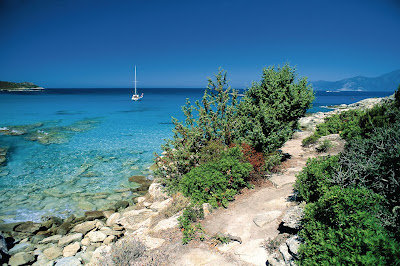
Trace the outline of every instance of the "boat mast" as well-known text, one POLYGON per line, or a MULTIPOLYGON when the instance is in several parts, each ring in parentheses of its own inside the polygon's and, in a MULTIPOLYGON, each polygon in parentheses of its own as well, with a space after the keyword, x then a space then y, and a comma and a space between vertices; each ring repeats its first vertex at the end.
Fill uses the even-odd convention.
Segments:
POLYGON ((135 86, 135 95, 137 95, 136 88, 136 82, 137 84, 136 77, 136 64, 135 67, 135 82, 134 80, 135 86))

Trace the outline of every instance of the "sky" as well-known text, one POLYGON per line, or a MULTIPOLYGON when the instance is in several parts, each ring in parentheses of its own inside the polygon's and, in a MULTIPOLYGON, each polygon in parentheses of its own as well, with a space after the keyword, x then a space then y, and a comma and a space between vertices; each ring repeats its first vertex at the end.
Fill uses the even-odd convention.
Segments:
POLYGON ((0 0, 0 80, 19 82, 28 81, 47 88, 125 88, 133 86, 135 64, 138 69, 138 88, 197 88, 207 86, 207 78, 213 76, 220 66, 227 71, 231 86, 235 88, 246 88, 254 81, 260 81, 263 67, 283 65, 287 62, 295 67, 299 76, 307 76, 311 81, 320 80, 334 81, 359 75, 374 77, 400 69, 400 0, 228 0, 113 0, 0 0))

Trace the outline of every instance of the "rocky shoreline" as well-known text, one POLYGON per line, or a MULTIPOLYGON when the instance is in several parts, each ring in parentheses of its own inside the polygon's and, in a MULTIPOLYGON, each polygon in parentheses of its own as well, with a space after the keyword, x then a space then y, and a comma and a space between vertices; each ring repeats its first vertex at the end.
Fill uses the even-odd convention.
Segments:
MULTIPOLYGON (((159 183, 148 180, 142 183, 141 191, 149 191, 146 195, 136 198, 136 204, 129 206, 129 202, 125 201, 116 202, 113 208, 103 211, 87 211, 84 217, 71 216, 64 220, 56 217, 49 217, 40 223, 26 222, 0 225, 0 262, 7 265, 113 265, 114 247, 123 243, 138 240, 145 245, 142 249, 150 251, 158 248, 164 244, 166 240, 155 236, 160 232, 178 228, 178 218, 181 214, 180 210, 165 215, 166 210, 177 205, 176 199, 167 196, 159 183)), ((285 234, 286 238, 275 248, 275 252, 271 251, 266 260, 269 265, 292 265, 300 242, 295 233, 301 228, 299 224, 302 214, 302 208, 300 204, 286 209, 284 213, 278 213, 281 220, 279 227, 285 234)), ((310 130, 323 121, 325 116, 353 108, 368 108, 388 98, 380 98, 378 99, 367 99, 351 105, 344 106, 328 113, 318 113, 302 118, 300 122, 303 128, 310 130)), ((278 176, 279 180, 271 180, 278 188, 286 185, 282 180, 282 176, 278 176)), ((129 181, 136 182, 144 177, 132 176, 129 181)), ((265 218, 270 222, 275 221, 278 217, 278 216, 265 218)), ((209 207, 205 204, 204 209, 206 214, 210 212, 209 207)), ((259 228, 265 225, 258 224, 254 222, 259 228)), ((265 217, 261 217, 264 224, 265 217)), ((267 246, 272 246, 270 242, 267 246)))
POLYGON ((42 87, 26 88, 21 87, 21 88, 4 89, 0 89, 0 92, 18 92, 29 91, 27 92, 42 91, 46 89, 42 87))

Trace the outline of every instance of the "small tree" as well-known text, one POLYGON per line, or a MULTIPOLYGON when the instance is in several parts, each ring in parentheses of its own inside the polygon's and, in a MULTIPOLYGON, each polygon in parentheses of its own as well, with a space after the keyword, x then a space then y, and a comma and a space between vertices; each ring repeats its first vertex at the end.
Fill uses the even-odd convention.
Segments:
POLYGON ((219 69, 219 71, 215 76, 215 82, 210 77, 208 80, 208 86, 204 93, 201 103, 196 101, 194 107, 187 98, 186 105, 182 107, 185 117, 185 121, 181 122, 173 117, 174 129, 174 137, 168 140, 162 147, 165 152, 165 156, 157 158, 159 168, 158 175, 162 177, 166 183, 172 183, 169 189, 177 189, 179 180, 194 167, 202 162, 203 164, 206 156, 201 156, 203 150, 208 150, 204 147, 211 146, 215 146, 218 142, 223 148, 231 145, 237 126, 236 118, 237 108, 237 91, 232 89, 228 84, 226 71, 219 69))
POLYGON ((253 146, 258 151, 262 151, 266 153, 273 151, 281 147, 292 135, 293 131, 297 126, 298 119, 304 115, 307 109, 311 107, 314 96, 311 85, 307 83, 307 78, 303 77, 296 83, 296 78, 295 69, 286 64, 282 67, 278 67, 276 70, 274 66, 268 68, 264 68, 262 78, 260 83, 253 83, 247 92, 239 107, 240 124, 238 133, 240 138, 242 138, 253 146))

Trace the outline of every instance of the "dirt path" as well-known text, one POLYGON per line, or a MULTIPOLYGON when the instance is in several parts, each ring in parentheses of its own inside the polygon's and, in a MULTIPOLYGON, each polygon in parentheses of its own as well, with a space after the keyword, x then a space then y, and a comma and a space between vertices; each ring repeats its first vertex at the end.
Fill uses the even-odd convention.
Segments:
POLYGON ((176 245, 173 249, 169 250, 169 261, 175 265, 265 265, 267 257, 267 251, 262 247, 262 243, 269 238, 274 239, 279 233, 278 228, 282 217, 286 209, 296 204, 290 201, 290 197, 293 193, 293 185, 296 179, 295 175, 301 171, 309 157, 315 157, 315 153, 301 147, 301 141, 312 132, 299 132, 282 147, 282 152, 290 155, 290 159, 285 162, 285 168, 282 172, 272 175, 270 179, 273 185, 263 187, 248 191, 240 196, 225 209, 219 209, 215 211, 201 223, 203 227, 208 235, 225 234, 240 238, 241 242, 236 241, 223 245, 219 245, 214 248, 204 244, 182 246, 176 245))

